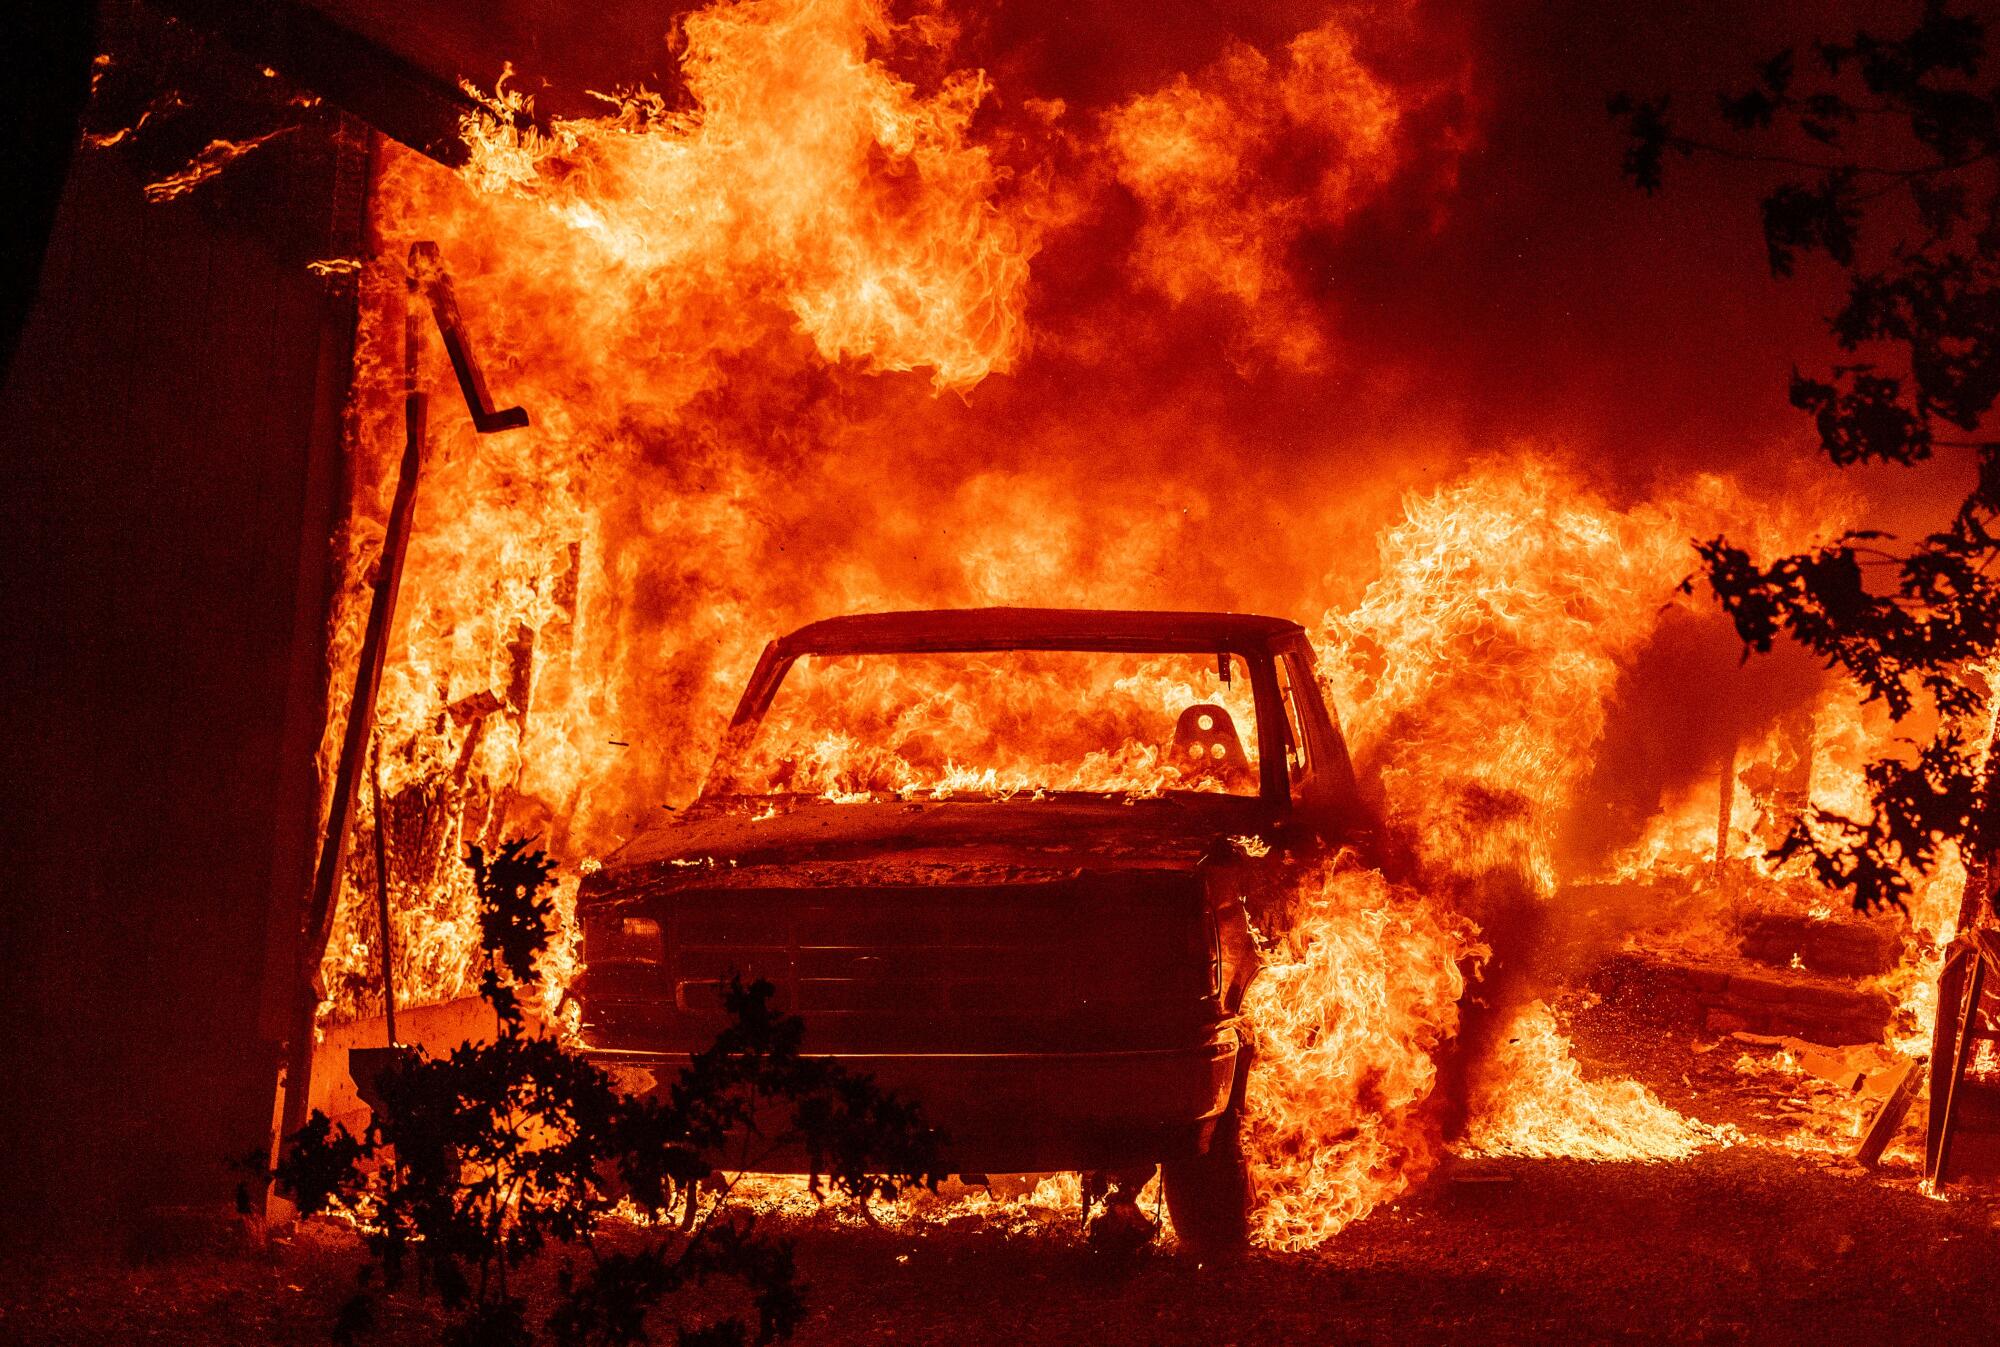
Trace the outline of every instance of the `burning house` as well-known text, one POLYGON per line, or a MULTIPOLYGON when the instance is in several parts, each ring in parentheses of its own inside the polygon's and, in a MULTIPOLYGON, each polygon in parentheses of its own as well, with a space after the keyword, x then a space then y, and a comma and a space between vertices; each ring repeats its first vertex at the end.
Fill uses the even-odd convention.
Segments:
MULTIPOLYGON (((714 1036, 730 975, 767 978, 807 1037, 955 1120, 945 1194, 905 1194, 882 1219, 1035 1229, 1087 1218, 1106 1191, 1168 1210, 1160 1238, 1305 1255, 1401 1200, 1542 1159, 1641 1164, 1751 1149, 1933 1193, 1987 1173, 1989 858, 1951 842, 1907 870, 1904 908, 1865 914, 1804 846, 1872 816, 1876 765, 1947 725, 1986 752, 1993 700, 1907 716, 1796 645, 1749 659, 1691 544, 1723 538, 1761 560, 1950 512, 1953 486, 1846 476, 1814 461, 1771 374, 1819 348, 1816 304, 1703 237, 1717 200, 1646 202, 1620 185, 1604 92, 1650 81, 1653 50, 1683 84, 1733 79, 1747 45, 1719 4, 1637 42, 1585 6, 1341 4, 1159 9, 735 0, 688 6, 159 2, 104 5, 86 41, 88 101, 5 389, 20 614, 9 629, 13 1004, 6 1195, 24 1223, 108 1223, 134 1238, 222 1200, 317 1110, 360 1131, 380 1104, 365 1051, 503 1037, 477 857, 530 838, 556 865, 526 1021, 647 1092, 714 1036), (1204 1076, 1166 1105, 1145 1062, 1184 1011, 1204 1076), (1030 1056, 1081 1074, 1011 1075, 991 1063, 1030 1056)), ((815 1207, 799 1183, 762 1177, 733 1191, 775 1220, 815 1207)), ((1757 15, 1751 51, 1790 40, 1798 16, 1757 15)), ((242 1186, 259 1219, 289 1212, 260 1179, 242 1186)))

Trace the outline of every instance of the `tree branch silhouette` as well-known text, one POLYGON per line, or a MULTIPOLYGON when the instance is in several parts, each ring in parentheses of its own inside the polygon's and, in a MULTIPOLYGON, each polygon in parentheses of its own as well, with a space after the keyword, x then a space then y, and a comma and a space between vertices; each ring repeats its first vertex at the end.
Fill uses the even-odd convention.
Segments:
POLYGON ((1840 273, 1844 296, 1826 319, 1840 350, 1855 357, 1816 375, 1791 372, 1789 401, 1811 419, 1821 450, 1834 465, 1923 463, 1942 447, 1972 451, 1976 481, 1951 516, 1905 550, 1888 552, 1879 533, 1852 533, 1814 550, 1761 563, 1720 536, 1697 544, 1708 583, 1750 651, 1767 652, 1782 634, 1844 671, 1899 723, 1920 710, 1936 714, 1936 729, 1911 757, 1879 760, 1865 770, 1874 811, 1863 820, 1812 808, 1775 854, 1808 857, 1822 882, 1851 892, 1856 908, 1904 907, 1916 881, 1952 847, 1975 859, 2000 845, 2000 807, 1987 763, 1989 674, 2000 654, 2000 589, 1988 572, 2000 546, 2000 440, 1977 437, 2000 394, 2000 90, 1991 81, 1984 21, 1931 0, 1907 32, 1811 43, 1809 80, 1793 47, 1758 62, 1750 85, 1716 95, 1718 126, 1697 135, 1675 121, 1670 97, 1616 94, 1607 106, 1626 134, 1621 169, 1645 193, 1662 190, 1669 155, 1798 171, 1766 186, 1760 220, 1771 273, 1791 278, 1803 260, 1820 255, 1840 273))

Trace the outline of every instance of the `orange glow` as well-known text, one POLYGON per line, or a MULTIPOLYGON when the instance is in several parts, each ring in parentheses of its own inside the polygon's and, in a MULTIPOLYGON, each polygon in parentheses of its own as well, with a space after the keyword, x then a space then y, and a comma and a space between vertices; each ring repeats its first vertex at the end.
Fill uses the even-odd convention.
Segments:
POLYGON ((1320 659, 1358 756, 1380 779, 1388 810, 1429 864, 1462 877, 1510 868, 1547 896, 1559 881, 1550 848, 1558 815, 1594 762, 1621 671, 1645 645, 1693 564, 1687 540, 1725 530, 1770 545, 1796 545, 1826 527, 1821 520, 1758 507, 1718 478, 1695 478, 1673 492, 1622 510, 1613 507, 1575 472, 1530 452, 1476 464, 1463 479, 1432 495, 1408 502, 1404 518, 1381 535, 1381 572, 1352 611, 1328 611, 1323 623, 1320 659))
POLYGON ((1313 1247, 1421 1179, 1443 1154, 1435 1124, 1424 1109, 1438 1078, 1437 1057, 1456 1031, 1466 963, 1483 953, 1469 924, 1423 895, 1390 884, 1376 871, 1335 866, 1301 882, 1301 908, 1294 928, 1265 951, 1268 963, 1245 1000, 1256 1051, 1248 1092, 1245 1141, 1262 1204, 1257 1223, 1261 1242, 1281 1250, 1313 1247))
POLYGON ((1238 43, 1198 77, 1180 76, 1160 91, 1135 98, 1110 115, 1105 139, 1113 172, 1146 212, 1128 263, 1141 284, 1177 303, 1215 297, 1243 308, 1249 345, 1257 352, 1301 369, 1319 368, 1327 353, 1315 313, 1293 284, 1283 245, 1305 223, 1338 224, 1394 177, 1399 98, 1357 61, 1350 36, 1336 20, 1294 38, 1279 61, 1238 43), (1314 159, 1302 190, 1272 187, 1266 169, 1273 158, 1302 149, 1314 159))
POLYGON ((1214 655, 1146 656, 1069 652, 1017 652, 1003 657, 944 655, 803 660, 789 672, 755 740, 725 755, 703 790, 715 794, 820 796, 830 801, 1080 791, 1138 797, 1179 790, 1254 796, 1258 792, 1256 719, 1248 668, 1239 656, 1231 659, 1232 677, 1221 680, 1214 655), (1176 750, 1178 719, 1197 706, 1213 707, 1244 751, 1240 760, 1229 760, 1220 741, 1191 758, 1176 750))
MULTIPOLYGON (((1689 539, 1725 532, 1768 555, 1845 527, 1844 503, 1803 491, 1757 500, 1726 478, 1692 474, 1623 495, 1550 446, 1506 445, 1395 501, 1396 469, 1337 485, 1287 471, 1283 452, 1234 427, 1176 424, 1175 375, 1156 373, 1159 421, 1107 429, 1090 415, 1092 369, 1061 385, 1080 409, 1047 443, 1014 444, 1018 424, 981 421, 1033 357, 1051 306, 1030 270, 1073 226, 1122 209, 1135 220, 1119 254, 1095 259, 1121 287, 1114 320, 1062 334, 1074 350, 1116 345, 1160 306, 1226 313, 1220 363, 1324 375, 1338 369, 1340 333, 1293 263, 1302 231, 1338 230, 1383 198, 1407 164, 1405 131, 1427 94, 1375 71, 1339 19, 1266 52, 1240 44, 1091 118, 1051 103, 1022 108, 984 72, 957 66, 946 23, 897 25, 877 0, 721 0, 682 21, 682 100, 627 90, 599 116, 523 132, 509 116, 468 122, 471 162, 459 175, 391 146, 380 156, 349 424, 351 517, 337 542, 344 580, 328 642, 333 703, 321 768, 335 755, 402 434, 403 256, 421 238, 438 242, 496 395, 530 410, 530 427, 482 438, 456 403, 444 355, 427 336, 421 379, 437 396, 411 554, 378 712, 399 993, 414 1004, 469 995, 480 971, 464 848, 531 834, 564 864, 543 1009, 553 1012, 576 969, 576 878, 699 790, 762 642, 807 620, 841 612, 998 603, 1312 613, 1322 675, 1363 777, 1418 864, 1404 884, 1343 861, 1301 876, 1297 925, 1270 938, 1244 1011, 1257 1047, 1244 1133, 1262 1196, 1257 1237, 1273 1249, 1312 1248, 1420 1181, 1445 1154, 1434 1097, 1471 976, 1501 940, 1489 900, 1510 885, 1550 911, 1577 880, 1664 881, 1712 868, 1718 784, 1686 782, 1603 874, 1565 874, 1555 840, 1598 760, 1626 676, 1672 610, 1706 610, 1677 587, 1696 566, 1689 539), (891 57, 912 49, 944 71, 916 81, 891 57)), ((984 742, 911 744, 912 706, 951 726, 998 684, 978 673, 840 692, 875 739, 799 732, 764 768, 820 798, 1084 788, 1141 794, 1213 784, 1164 760, 1160 715, 1198 700, 1223 703, 1249 738, 1248 683, 1145 661, 1106 683, 1080 676, 1017 701, 984 742), (1065 737, 1083 707, 1102 712, 1089 745, 1065 737)), ((1466 1150, 1499 1155, 1666 1160, 1733 1138, 1683 1118, 1634 1081, 1587 1079, 1546 1004, 1519 1004, 1476 1078, 1466 1150)), ((372 846, 355 844, 326 964, 326 1016, 355 1019, 377 1009, 372 846)), ((1818 699, 1811 800, 1847 809, 1888 734, 1835 688, 1818 699)), ((1766 880, 1752 765, 1775 752, 1776 729, 1743 747, 1732 857, 1766 880)), ((1948 935, 1964 873, 1952 869, 1924 890, 1925 957, 1948 935)), ((1462 446, 1383 437, 1380 458, 1455 464, 1462 446)), ((1924 1012, 1926 962, 1899 971, 1906 1033, 1924 1012)), ((1077 1186, 1051 1180, 1016 1205, 1075 1206, 1077 1186)), ((527 98, 504 79, 488 106, 511 115, 527 98)), ((355 836, 383 825, 363 791, 355 836)), ((1698 906, 1720 921, 1730 897, 1704 889, 1698 906)))
POLYGON ((1501 1046, 1487 1069, 1473 1103, 1473 1121, 1466 1139, 1472 1153, 1489 1155, 1639 1161, 1680 1159, 1712 1143, 1733 1141, 1734 1129, 1709 1127, 1691 1121, 1662 1103, 1647 1088, 1630 1079, 1586 1080, 1548 1008, 1537 1001, 1503 1032, 1501 1046))

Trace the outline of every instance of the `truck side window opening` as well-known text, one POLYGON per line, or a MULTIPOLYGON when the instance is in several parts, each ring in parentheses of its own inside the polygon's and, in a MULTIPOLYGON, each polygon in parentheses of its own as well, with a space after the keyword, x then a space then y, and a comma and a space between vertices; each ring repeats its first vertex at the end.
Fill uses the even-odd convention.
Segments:
POLYGON ((1309 742, 1298 700, 1298 693, 1289 659, 1281 656, 1276 662, 1281 704, 1284 710, 1285 754, 1291 783, 1296 786, 1307 779, 1312 770, 1308 746, 1309 742))

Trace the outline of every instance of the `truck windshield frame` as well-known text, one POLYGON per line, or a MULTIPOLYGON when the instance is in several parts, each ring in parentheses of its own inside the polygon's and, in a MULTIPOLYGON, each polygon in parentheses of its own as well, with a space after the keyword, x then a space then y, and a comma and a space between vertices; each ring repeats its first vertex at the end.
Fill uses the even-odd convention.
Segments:
POLYGON ((800 651, 761 662, 702 791, 702 798, 818 798, 831 801, 1072 796, 1142 799, 1158 795, 1266 798, 1276 690, 1267 654, 1197 646, 1168 650, 1072 642, 957 650, 800 651), (939 736, 962 736, 959 746, 937 743, 939 736))

